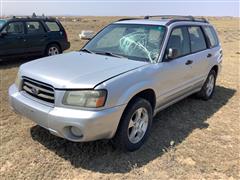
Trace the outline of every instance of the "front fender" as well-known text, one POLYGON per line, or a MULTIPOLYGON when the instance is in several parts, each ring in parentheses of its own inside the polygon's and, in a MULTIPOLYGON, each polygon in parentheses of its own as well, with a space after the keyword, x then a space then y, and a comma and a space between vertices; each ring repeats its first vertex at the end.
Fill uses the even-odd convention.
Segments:
POLYGON ((148 89, 152 89, 154 92, 154 87, 152 86, 153 82, 151 81, 144 81, 140 82, 136 84, 134 84, 123 93, 118 99, 117 104, 119 105, 126 104, 137 94, 143 91, 148 89))
POLYGON ((134 96, 140 92, 147 89, 152 89, 155 93, 155 87, 157 83, 155 78, 154 71, 150 67, 148 68, 140 68, 134 71, 129 72, 116 77, 99 85, 96 89, 107 89, 108 91, 108 95, 107 99, 106 104, 105 103, 106 108, 123 105, 128 103, 132 98, 134 96))

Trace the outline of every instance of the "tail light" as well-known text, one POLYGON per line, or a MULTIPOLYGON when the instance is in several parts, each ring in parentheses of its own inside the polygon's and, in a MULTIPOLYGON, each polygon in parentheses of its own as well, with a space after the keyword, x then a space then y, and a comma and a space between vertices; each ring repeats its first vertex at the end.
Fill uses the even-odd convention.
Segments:
POLYGON ((67 41, 68 41, 68 37, 66 31, 64 29, 64 35, 67 41))

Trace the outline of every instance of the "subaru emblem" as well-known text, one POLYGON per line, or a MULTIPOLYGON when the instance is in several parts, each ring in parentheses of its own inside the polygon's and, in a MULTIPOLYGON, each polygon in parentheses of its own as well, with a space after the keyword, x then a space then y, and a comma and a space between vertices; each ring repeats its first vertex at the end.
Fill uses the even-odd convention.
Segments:
POLYGON ((38 95, 38 89, 34 88, 32 88, 31 91, 34 95, 38 95))

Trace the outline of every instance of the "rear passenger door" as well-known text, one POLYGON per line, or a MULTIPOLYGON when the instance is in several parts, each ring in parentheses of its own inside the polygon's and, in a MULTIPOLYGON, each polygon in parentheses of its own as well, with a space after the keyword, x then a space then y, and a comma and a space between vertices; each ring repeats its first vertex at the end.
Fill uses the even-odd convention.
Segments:
POLYGON ((222 49, 219 43, 219 40, 217 36, 216 32, 212 26, 206 25, 202 27, 204 28, 203 29, 205 34, 208 42, 208 59, 207 61, 209 65, 209 68, 213 67, 215 65, 216 61, 219 63, 221 63, 223 55, 222 54, 222 49))
POLYGON ((193 86, 194 87, 201 87, 205 80, 209 70, 208 69, 208 65, 207 61, 210 56, 211 56, 208 49, 206 40, 203 32, 201 27, 199 26, 189 26, 188 29, 190 39, 191 49, 191 56, 189 56, 189 60, 193 63, 190 64, 191 68, 191 73, 192 79, 191 83, 193 86))
POLYGON ((45 30, 41 22, 39 21, 26 21, 25 23, 27 32, 26 33, 26 38, 25 36, 26 42, 26 52, 29 53, 42 53, 44 52, 47 41, 47 35, 45 30))

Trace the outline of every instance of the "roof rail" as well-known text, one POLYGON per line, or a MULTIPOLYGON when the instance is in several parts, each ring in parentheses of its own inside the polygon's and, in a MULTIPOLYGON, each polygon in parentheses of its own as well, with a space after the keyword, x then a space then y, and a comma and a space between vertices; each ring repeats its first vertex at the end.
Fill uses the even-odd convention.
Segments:
POLYGON ((32 16, 12 16, 13 19, 28 19, 33 18, 38 19, 36 18, 42 19, 40 18, 45 19, 54 19, 54 17, 48 17, 43 14, 41 15, 43 16, 37 16, 34 12, 32 16))
POLYGON ((142 19, 140 18, 125 18, 117 20, 117 22, 122 21, 129 20, 133 20, 142 19))
POLYGON ((180 18, 192 20, 194 20, 194 17, 192 16, 187 16, 173 15, 155 15, 151 16, 145 16, 144 19, 157 18, 155 17, 162 19, 167 19, 180 18))
POLYGON ((182 21, 190 21, 199 22, 210 23, 204 18, 196 18, 192 16, 188 16, 172 15, 155 15, 153 16, 145 16, 144 19, 156 18, 163 19, 170 19, 170 21, 165 25, 169 25, 175 22, 182 21))
POLYGON ((17 19, 26 18, 31 18, 28 16, 12 16, 13 19, 17 19))

